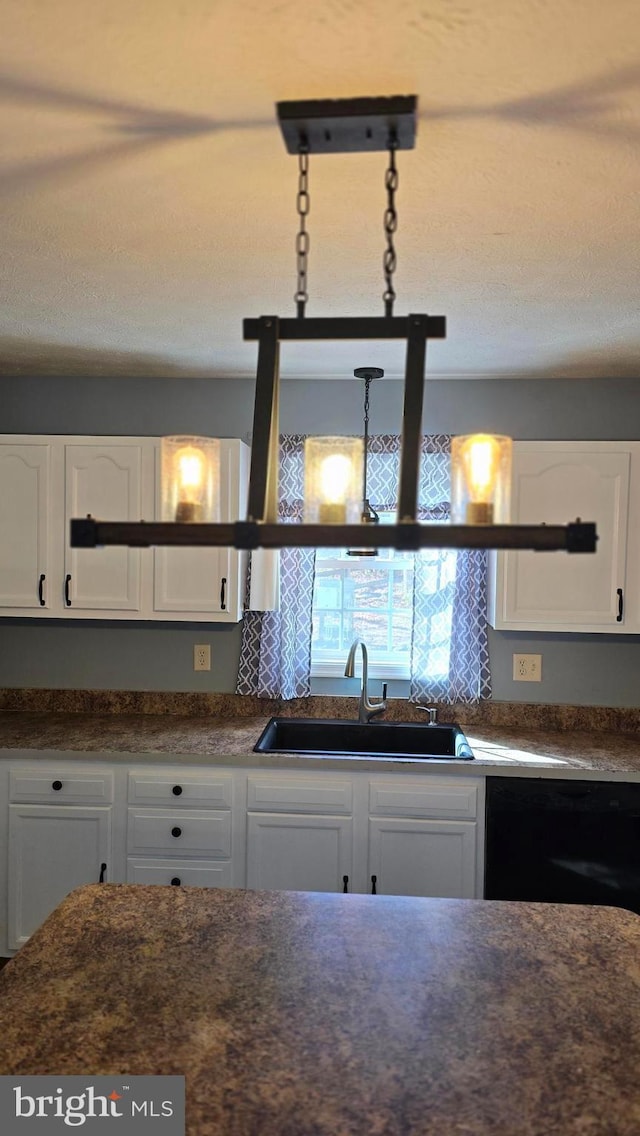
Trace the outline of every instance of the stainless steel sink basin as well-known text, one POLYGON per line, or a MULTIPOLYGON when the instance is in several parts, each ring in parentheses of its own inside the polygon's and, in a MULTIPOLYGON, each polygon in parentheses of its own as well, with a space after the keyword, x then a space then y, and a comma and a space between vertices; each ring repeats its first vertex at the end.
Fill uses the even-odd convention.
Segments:
POLYGON ((254 752, 269 753, 273 752, 328 756, 338 755, 354 758, 400 759, 411 760, 445 759, 472 760, 474 755, 460 727, 455 724, 442 724, 432 725, 420 723, 376 722, 363 723, 349 720, 272 717, 254 747, 254 752))

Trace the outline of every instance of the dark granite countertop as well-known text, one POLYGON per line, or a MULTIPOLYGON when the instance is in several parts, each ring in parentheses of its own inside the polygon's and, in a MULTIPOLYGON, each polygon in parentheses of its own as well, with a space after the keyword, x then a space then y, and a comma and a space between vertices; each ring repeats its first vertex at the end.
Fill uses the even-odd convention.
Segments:
POLYGON ((0 1074, 170 1074, 186 1076, 187 1136, 462 1136, 635 1136, 640 1130, 640 967, 640 918, 621 909, 524 903, 120 885, 93 885, 76 890, 56 909, 0 976, 0 1074))
POLYGON ((52 750, 71 759, 96 754, 112 760, 188 761, 199 765, 227 764, 241 767, 326 769, 423 772, 428 769, 464 775, 499 771, 511 775, 523 775, 530 771, 551 776, 592 777, 604 774, 616 779, 640 780, 640 734, 613 730, 563 729, 542 729, 536 725, 487 725, 461 722, 475 754, 474 762, 443 760, 387 760, 355 758, 311 758, 303 756, 253 753, 253 747, 269 718, 265 716, 235 717, 182 716, 175 714, 75 713, 39 713, 19 711, 0 711, 0 752, 23 752, 33 756, 52 750))

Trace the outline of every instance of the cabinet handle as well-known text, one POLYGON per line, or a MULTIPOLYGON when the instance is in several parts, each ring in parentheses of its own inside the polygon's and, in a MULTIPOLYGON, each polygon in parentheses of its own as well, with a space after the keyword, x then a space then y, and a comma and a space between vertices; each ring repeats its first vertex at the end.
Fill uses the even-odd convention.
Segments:
POLYGON ((343 881, 343 887, 342 889, 343 893, 348 893, 348 887, 349 879, 348 875, 344 875, 342 879, 343 881))
POLYGON ((372 885, 371 890, 371 894, 373 895, 377 894, 377 875, 371 875, 371 882, 372 885))
POLYGON ((618 613, 616 619, 617 622, 622 622, 623 616, 623 608, 624 604, 623 589, 621 588, 617 588, 618 608, 618 613))
POLYGON ((182 794, 183 790, 181 785, 174 785, 172 789, 172 793, 176 796, 180 796, 182 794))
POLYGON ((107 864, 102 862, 99 879, 99 883, 105 883, 105 875, 107 868, 107 864))
POLYGON ((60 791, 62 788, 62 781, 58 780, 54 780, 52 783, 52 789, 55 791, 60 791))
POLYGON ((221 581, 220 600, 220 604, 221 610, 225 610, 226 606, 226 587, 227 581, 226 577, 222 577, 221 581))
POLYGON ((171 835, 175 838, 176 838, 180 837, 182 833, 182 829, 180 827, 176 826, 171 829, 171 835))
POLYGON ((178 877, 173 877, 170 882, 172 886, 180 886, 181 884, 181 879, 178 877))
POLYGON ((70 589, 71 575, 67 574, 65 577, 64 588, 65 606, 71 606, 70 589))
POLYGON ((46 578, 45 574, 40 574, 38 584, 38 597, 40 606, 45 606, 45 601, 43 593, 43 588, 44 582, 46 578))

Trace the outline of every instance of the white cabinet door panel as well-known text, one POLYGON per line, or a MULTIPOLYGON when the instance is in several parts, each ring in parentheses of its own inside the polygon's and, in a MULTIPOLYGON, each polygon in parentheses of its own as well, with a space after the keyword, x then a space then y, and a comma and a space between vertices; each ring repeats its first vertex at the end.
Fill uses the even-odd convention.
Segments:
POLYGON ((2 550, 0 556, 0 608, 49 610, 52 593, 49 529, 50 509, 51 446, 45 444, 21 444, 1 443, 0 448, 0 533, 2 537, 2 550))
POLYGON ((343 891, 343 877, 349 877, 348 890, 351 890, 353 829, 351 818, 303 815, 278 815, 249 813, 247 837, 247 884, 248 888, 283 890, 304 890, 326 892, 343 891))
POLYGON ((214 548, 156 548, 155 552, 154 585, 154 610, 161 612, 205 613, 218 614, 227 609, 230 569, 230 553, 228 549, 214 548))
MULTIPOLYGON (((217 622, 238 622, 242 615, 243 587, 247 558, 245 553, 225 548, 159 548, 154 549, 153 610, 158 618, 164 613, 178 619, 194 618, 211 619, 217 622)), ((249 451, 247 447, 236 439, 220 439, 220 521, 232 522, 244 517, 246 509, 246 489, 249 451)), ((156 516, 161 517, 160 466, 160 450, 156 454, 156 516)))
POLYGON ((18 949, 71 890, 84 884, 99 882, 102 863, 107 864, 103 879, 109 879, 111 859, 111 807, 11 805, 9 809, 8 937, 9 949, 18 949))
POLYGON ((475 823, 463 821, 436 821, 413 819, 383 819, 371 818, 369 822, 369 859, 368 878, 370 891, 372 876, 376 877, 375 885, 377 894, 463 898, 474 898, 476 893, 476 847, 477 831, 475 823))
POLYGON ((140 610, 140 550, 116 546, 100 549, 71 549, 68 544, 68 526, 71 518, 81 518, 89 514, 100 520, 141 520, 142 514, 142 447, 134 445, 66 445, 65 450, 65 493, 67 540, 65 559, 65 575, 72 577, 68 582, 69 606, 75 610, 140 610))
POLYGON ((497 629, 544 630, 623 631, 625 616, 618 620, 620 595, 624 596, 626 573, 630 453, 576 443, 547 443, 538 445, 521 443, 514 451, 512 519, 519 523, 566 524, 578 518, 596 522, 598 541, 596 554, 541 553, 525 551, 498 553, 495 604, 489 619, 497 629))

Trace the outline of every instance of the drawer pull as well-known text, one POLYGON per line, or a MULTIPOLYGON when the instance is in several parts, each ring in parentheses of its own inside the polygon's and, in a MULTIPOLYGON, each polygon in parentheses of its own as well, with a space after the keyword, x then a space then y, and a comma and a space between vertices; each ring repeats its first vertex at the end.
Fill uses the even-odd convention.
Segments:
POLYGON ((71 576, 72 575, 68 574, 65 576, 64 589, 65 606, 71 606, 70 589, 71 576))
POLYGON ((371 882, 372 885, 371 890, 371 894, 373 895, 377 894, 377 875, 371 875, 371 882))
POLYGON ((227 581, 226 577, 222 577, 221 579, 220 602, 220 606, 223 611, 226 609, 226 587, 227 581))
POLYGON ((172 793, 176 796, 180 796, 182 794, 183 790, 182 786, 180 785, 174 785, 172 789, 172 793))
POLYGON ((60 791, 62 788, 62 781, 58 780, 54 780, 52 783, 52 789, 55 791, 60 791))
POLYGON ((171 830, 171 834, 174 838, 178 838, 182 835, 182 831, 181 827, 177 826, 174 826, 171 830))
POLYGON ((348 875, 344 875, 343 878, 343 890, 342 888, 343 893, 348 893, 348 887, 349 879, 348 875))
POLYGON ((101 867, 99 879, 99 883, 105 883, 105 875, 107 868, 107 864, 103 862, 101 865, 101 867))
POLYGON ((181 884, 181 879, 178 877, 173 877, 171 880, 171 885, 174 886, 180 886, 181 884))
POLYGON ((45 606, 45 601, 43 591, 43 586, 46 578, 45 574, 40 574, 39 578, 38 587, 38 597, 40 606, 45 606))
POLYGON ((618 604, 618 609, 616 619, 617 622, 622 622, 623 617, 624 603, 624 597, 622 588, 617 588, 616 592, 617 596, 618 604))

